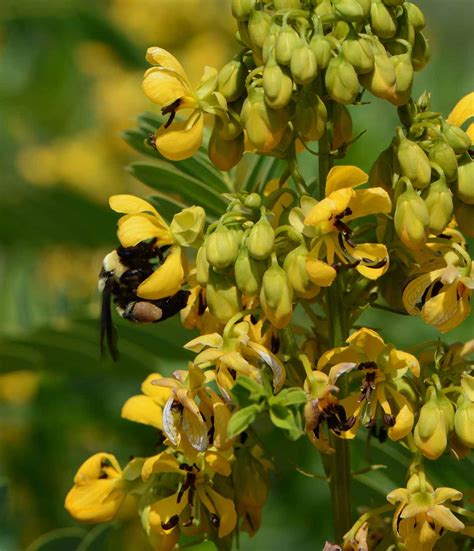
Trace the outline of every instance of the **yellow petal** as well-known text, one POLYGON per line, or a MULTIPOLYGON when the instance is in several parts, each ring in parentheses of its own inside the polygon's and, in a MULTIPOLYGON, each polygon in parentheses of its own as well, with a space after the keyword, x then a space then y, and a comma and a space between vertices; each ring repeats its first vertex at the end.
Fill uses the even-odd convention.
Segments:
POLYGON ((175 457, 170 454, 165 452, 162 452, 158 454, 147 459, 144 463, 142 469, 142 477, 146 482, 153 473, 180 473, 179 464, 175 457))
POLYGON ((154 402, 155 401, 148 397, 143 395, 138 395, 132 397, 127 400, 122 409, 121 416, 126 419, 136 422, 156 427, 160 430, 162 430, 162 408, 154 402))
POLYGON ((177 74, 157 67, 153 67, 145 72, 143 83, 143 89, 146 96, 152 101, 163 107, 179 102, 176 106, 176 110, 186 108, 194 108, 197 104, 189 88, 177 74))
POLYGON ((202 335, 193 339, 183 346, 184 348, 190 350, 194 352, 200 352, 206 347, 218 348, 222 348, 223 344, 223 340, 222 336, 217 333, 211 333, 213 334, 202 335))
POLYGON ((237 517, 234 502, 230 499, 224 497, 211 488, 207 487, 205 491, 214 504, 216 512, 220 520, 219 524, 218 537, 222 538, 229 534, 235 528, 237 521, 237 517))
POLYGON ((208 428, 206 424, 203 420, 201 414, 195 416, 186 406, 183 413, 183 420, 182 429, 193 448, 202 452, 206 450, 209 444, 208 437, 208 428))
POLYGON ((434 326, 439 327, 448 322, 457 315, 458 309, 457 284, 453 284, 446 287, 440 293, 426 301, 422 309, 421 314, 422 319, 427 323, 434 326))
POLYGON ((443 503, 444 501, 451 500, 457 501, 462 499, 463 495, 461 492, 455 489, 447 487, 440 487, 435 490, 434 503, 437 504, 443 503))
POLYGON ((222 454, 217 452, 209 451, 205 455, 205 460, 211 469, 217 473, 223 476, 229 476, 231 473, 231 467, 229 462, 224 458, 222 454))
POLYGON ((463 530, 465 526, 446 506, 442 505, 435 505, 434 507, 430 508, 428 513, 431 518, 436 521, 436 523, 448 530, 456 532, 463 530))
POLYGON ((168 159, 177 161, 185 159, 194 155, 198 150, 202 143, 204 118, 201 112, 194 111, 186 121, 174 121, 169 128, 160 127, 156 134, 156 146, 160 153, 168 159))
POLYGON ((459 127, 470 117, 474 116, 474 91, 465 96, 460 100, 458 102, 447 118, 448 123, 459 127))
POLYGON ((371 360, 376 361, 379 355, 386 347, 385 343, 379 334, 372 330, 367 328, 361 328, 349 337, 346 342, 364 352, 367 357, 371 360))
POLYGON ((333 267, 328 264, 324 262, 308 256, 305 265, 306 271, 310 280, 315 284, 319 286, 324 287, 330 286, 333 282, 337 275, 336 271, 333 267))
POLYGON ((312 207, 304 221, 304 225, 313 225, 324 224, 324 228, 325 232, 333 230, 333 225, 329 221, 331 217, 335 214, 341 213, 345 210, 354 194, 353 189, 345 188, 336 191, 312 207))
POLYGON ((170 388, 166 388, 152 383, 154 381, 162 379, 162 375, 158 373, 151 373, 145 380, 141 385, 141 389, 142 393, 149 397, 153 399, 154 402, 160 406, 164 406, 164 405, 169 398, 171 394, 170 388))
POLYGON ((356 166, 335 166, 329 171, 326 182, 326 190, 325 192, 326 196, 335 191, 344 188, 351 188, 356 187, 365 183, 368 181, 368 175, 356 166))
POLYGON ((416 277, 407 284, 403 292, 403 296, 402 298, 404 306, 408 313, 415 316, 420 314, 420 305, 422 297, 427 287, 438 278, 444 270, 441 269, 433 271, 420 275, 416 277))
POLYGON ((120 242, 124 247, 132 247, 145 240, 156 238, 156 242, 157 246, 161 246, 173 243, 173 239, 167 227, 159 223, 158 219, 153 216, 145 214, 138 214, 136 215, 126 215, 119 220, 117 235, 120 242))
POLYGON ((231 414, 227 406, 224 402, 216 402, 213 404, 214 424, 214 432, 213 445, 219 449, 228 449, 232 444, 232 440, 227 437, 227 428, 231 415, 231 414))
POLYGON ((187 496, 189 490, 186 489, 178 503, 178 493, 173 494, 154 503, 151 507, 149 515, 150 517, 150 523, 157 525, 161 525, 169 522, 170 519, 175 516, 179 516, 186 506, 188 501, 187 496), (159 518, 155 518, 156 515, 159 518))
POLYGON ((151 213, 158 217, 160 217, 156 209, 147 201, 137 196, 126 194, 117 194, 119 195, 114 195, 109 198, 109 202, 110 208, 116 212, 121 213, 128 214, 151 213))
POLYGON ((164 49, 159 47, 148 47, 146 54, 146 59, 149 64, 161 66, 167 69, 175 72, 183 79, 187 81, 187 76, 182 66, 176 58, 170 53, 164 49))
POLYGON ((122 487, 122 483, 114 480, 100 479, 86 485, 78 486, 74 486, 66 496, 65 507, 71 515, 76 519, 83 522, 106 522, 111 520, 115 517, 125 498, 126 494, 122 487))
POLYGON ((356 266, 356 270, 362 275, 368 279, 375 280, 382 276, 389 269, 389 258, 387 249, 384 244, 372 243, 365 243, 363 244, 359 244, 352 248, 348 245, 347 246, 349 253, 356 259, 362 261, 356 266))
POLYGON ((456 312, 451 319, 445 322, 438 326, 438 330, 443 333, 449 332, 450 331, 462 323, 469 315, 471 311, 471 303, 470 301, 471 291, 466 291, 466 289, 458 300, 456 312))
POLYGON ((391 369, 397 370, 397 376, 404 375, 407 370, 410 370, 415 376, 419 376, 420 372, 420 366, 418 361, 416 357, 404 351, 396 349, 391 349, 390 352, 388 361, 391 369))
POLYGON ((77 485, 87 484, 99 478, 103 479, 104 473, 108 479, 120 478, 121 474, 121 468, 116 458, 112 454, 104 453, 96 453, 85 461, 78 470, 73 481, 77 485))
POLYGON ((137 290, 137 296, 150 300, 156 300, 174 295, 179 291, 184 280, 185 273, 184 272, 181 247, 172 247, 163 264, 156 269, 154 273, 141 283, 137 290))
POLYGON ((344 220, 351 220, 374 214, 383 213, 390 213, 392 207, 390 198, 387 192, 380 187, 361 190, 355 190, 352 198, 348 206, 352 210, 352 214, 344 218, 344 220))
POLYGON ((390 439, 396 441, 401 439, 411 432, 414 422, 414 413, 411 405, 405 397, 399 393, 392 392, 392 395, 397 403, 397 404, 400 409, 395 418, 395 424, 388 429, 388 435, 390 439))

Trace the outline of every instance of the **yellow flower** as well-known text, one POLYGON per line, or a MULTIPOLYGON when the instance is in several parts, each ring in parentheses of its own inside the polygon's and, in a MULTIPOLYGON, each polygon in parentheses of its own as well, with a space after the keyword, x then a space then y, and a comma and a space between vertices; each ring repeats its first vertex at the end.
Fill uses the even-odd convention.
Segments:
POLYGON ((217 537, 223 538, 234 530, 237 520, 234 502, 230 499, 224 497, 215 489, 214 476, 216 472, 229 476, 231 468, 215 470, 208 466, 201 457, 191 465, 184 462, 179 462, 171 453, 163 452, 155 456, 147 459, 143 465, 142 474, 143 480, 147 481, 153 476, 159 480, 161 474, 174 474, 185 479, 178 490, 172 494, 148 505, 143 513, 151 529, 160 534, 171 534, 179 532, 180 528, 191 525, 195 519, 201 506, 202 513, 198 522, 203 525, 204 531, 217 530, 217 537))
POLYGON ((410 315, 419 315, 425 322, 436 327, 442 333, 450 331, 462 323, 467 317, 471 310, 470 300, 474 286, 474 262, 472 262, 464 249, 454 244, 455 249, 450 249, 447 254, 432 265, 435 269, 417 274, 406 286, 403 293, 403 304, 410 315), (440 262, 443 267, 438 267, 440 262), (458 253, 453 255, 454 250, 458 253))
POLYGON ((350 388, 354 388, 348 397, 340 401, 346 411, 350 427, 344 436, 349 439, 354 437, 361 422, 365 425, 373 426, 380 408, 383 423, 388 429, 388 434, 391 439, 398 440, 407 435, 412 429, 414 420, 413 408, 406 398, 397 388, 397 380, 402 378, 408 371, 418 377, 420 369, 418 360, 412 355, 386 344, 376 332, 366 328, 362 328, 350 336, 346 341, 350 346, 335 348, 324 353, 319 360, 317 366, 318 370, 329 370, 333 378, 349 373, 350 388), (353 386, 357 384, 357 391, 353 386))
POLYGON ((176 58, 164 49, 157 47, 152 47, 147 50, 146 59, 153 67, 147 70, 144 76, 143 87, 146 96, 151 100, 161 106, 162 115, 170 115, 167 123, 158 129, 155 136, 155 145, 159 152, 165 157, 171 160, 178 161, 193 156, 198 150, 202 143, 204 122, 204 112, 224 116, 227 106, 225 98, 219 93, 214 91, 217 85, 217 70, 206 67, 200 86, 194 91, 183 68, 176 58), (181 110, 191 111, 185 120, 174 120, 176 113, 181 110))
POLYGON ((462 499, 462 494, 457 490, 445 487, 435 489, 424 479, 424 475, 415 475, 408 480, 407 488, 399 488, 388 494, 387 499, 391 504, 400 503, 393 518, 393 528, 394 532, 407 548, 419 551, 431 551, 445 530, 460 532, 465 528, 464 524, 458 520, 447 506, 443 504, 447 501, 458 500, 462 499))
MULTIPOLYGON (((311 248, 309 258, 315 260, 324 260, 332 267, 337 259, 344 265, 354 268, 366 278, 376 279, 385 273, 390 265, 386 245, 375 243, 355 244, 352 240, 353 231, 348 224, 353 220, 370 215, 391 212, 391 202, 387 193, 381 187, 359 190, 352 189, 368 181, 368 176, 355 166, 339 166, 331 169, 326 182, 326 197, 317 203, 314 199, 303 197, 301 203, 301 209, 293 210, 293 217, 290 221, 296 229, 311 238, 311 248)), ((315 283, 319 285, 330 285, 335 276, 333 271, 326 270, 326 274, 315 283)), ((318 273, 318 266, 312 269, 310 273, 318 273)))
POLYGON ((125 501, 126 496, 125 483, 122 477, 122 471, 115 457, 107 453, 97 453, 85 461, 79 469, 74 479, 74 486, 66 496, 65 507, 75 519, 85 522, 106 522, 111 520, 115 517, 125 501))
POLYGON ((172 245, 166 256, 163 263, 147 278, 138 286, 137 295, 142 298, 150 300, 156 300, 174 295, 180 290, 185 278, 186 265, 184 255, 181 248, 176 242, 168 225, 154 207, 149 203, 141 198, 130 195, 114 195, 109 200, 110 206, 114 211, 126 214, 118 220, 118 237, 123 247, 132 247, 143 241, 152 240, 157 249, 172 245))
MULTIPOLYGON (((474 92, 471 92, 459 100, 459 101, 449 115, 447 119, 448 123, 459 127, 466 121, 474 116, 474 92)), ((469 126, 466 131, 472 142, 474 142, 474 122, 471 122, 469 126)))

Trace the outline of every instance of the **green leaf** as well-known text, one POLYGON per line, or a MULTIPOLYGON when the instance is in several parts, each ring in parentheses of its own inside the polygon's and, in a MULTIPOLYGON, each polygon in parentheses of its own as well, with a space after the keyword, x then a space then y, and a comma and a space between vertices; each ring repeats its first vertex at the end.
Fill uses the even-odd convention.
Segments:
POLYGON ((284 430, 288 433, 288 437, 292 440, 296 440, 304 434, 302 427, 301 416, 288 407, 285 407, 274 403, 270 408, 270 418, 273 424, 277 427, 284 430))
POLYGON ((267 397, 267 393, 264 387, 252 379, 244 376, 239 376, 232 389, 231 393, 235 401, 242 407, 244 407, 253 403, 258 402, 262 399, 267 397))
POLYGON ((85 529, 73 527, 55 530, 43 535, 27 547, 26 551, 76 551, 82 540, 87 533, 85 529))
POLYGON ((300 388, 295 387, 293 388, 283 389, 278 395, 274 396, 269 399, 269 403, 272 407, 273 404, 277 405, 286 406, 298 405, 306 402, 307 398, 305 392, 300 388))
POLYGON ((263 407, 256 404, 253 404, 249 406, 237 411, 233 415, 229 421, 227 431, 229 438, 232 438, 240 434, 247 429, 250 424, 254 422, 258 414, 262 411, 263 407))
POLYGON ((222 196, 208 185, 193 177, 181 171, 168 162, 158 160, 151 162, 138 162, 131 164, 128 168, 129 172, 135 176, 140 181, 162 193, 167 193, 176 194, 185 203, 190 206, 194 204, 202 206, 208 213, 218 216, 222 214, 226 207, 226 203, 222 196))

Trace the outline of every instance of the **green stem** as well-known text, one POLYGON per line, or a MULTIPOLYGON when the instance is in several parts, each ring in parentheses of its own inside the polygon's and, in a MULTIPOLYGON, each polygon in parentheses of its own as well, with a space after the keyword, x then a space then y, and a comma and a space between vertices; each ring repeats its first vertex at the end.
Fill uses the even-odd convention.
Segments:
MULTIPOLYGON (((343 537, 350 529, 352 525, 351 502, 351 465, 349 449, 347 441, 331 434, 331 445, 336 451, 327 458, 327 467, 329 478, 334 535, 336 542, 342 543, 343 537)), ((332 347, 341 346, 349 336, 348 318, 344 304, 340 281, 339 277, 327 291, 328 321, 330 343, 332 347)), ((324 199, 327 176, 331 167, 332 161, 330 154, 330 145, 327 130, 319 142, 319 199, 324 199)))

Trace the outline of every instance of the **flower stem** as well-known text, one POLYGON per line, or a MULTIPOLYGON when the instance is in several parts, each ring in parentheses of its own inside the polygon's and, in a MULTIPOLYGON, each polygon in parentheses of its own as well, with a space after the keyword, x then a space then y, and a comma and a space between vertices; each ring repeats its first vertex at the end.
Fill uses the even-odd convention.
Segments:
MULTIPOLYGON (((331 444, 335 451, 327 460, 331 498, 332 516, 334 531, 335 542, 342 543, 344 534, 349 531, 352 525, 351 502, 351 468, 350 455, 347 441, 331 434, 331 444)), ((327 290, 328 322, 330 345, 334 347, 342 345, 349 335, 348 318, 344 303, 339 277, 327 290)), ((325 197, 325 191, 327 176, 331 167, 330 145, 327 130, 319 141, 319 200, 325 197)))

